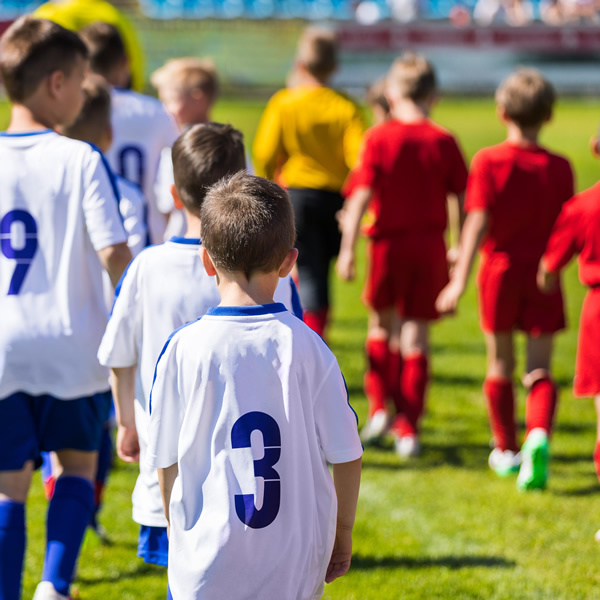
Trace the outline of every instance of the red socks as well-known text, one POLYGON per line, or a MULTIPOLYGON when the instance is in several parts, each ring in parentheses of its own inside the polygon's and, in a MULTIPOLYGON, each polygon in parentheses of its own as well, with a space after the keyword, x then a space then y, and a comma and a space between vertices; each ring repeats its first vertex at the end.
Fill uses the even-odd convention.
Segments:
POLYGON ((326 326, 327 326, 329 309, 327 307, 314 311, 305 310, 303 314, 304 322, 312 329, 322 337, 324 338, 326 326))
POLYGON ((502 450, 510 450, 517 452, 519 449, 516 439, 515 404, 514 398, 513 383, 510 379, 501 377, 499 378, 488 378, 484 381, 483 390, 488 406, 488 414, 495 445, 502 450))
POLYGON ((534 382, 529 391, 526 402, 526 414, 525 418, 527 433, 536 428, 544 429, 549 435, 551 434, 554 416, 557 404, 557 389, 554 382, 551 378, 547 377, 534 382))
POLYGON ((368 368, 365 374, 364 381, 365 392, 368 400, 369 408, 369 419, 375 412, 386 409, 386 398, 388 394, 388 384, 389 374, 390 352, 387 340, 374 338, 372 339, 367 338, 365 345, 368 363, 368 368))
POLYGON ((426 389, 429 377, 428 368, 428 357, 423 354, 415 354, 403 359, 401 375, 401 395, 399 399, 401 406, 397 406, 398 414, 392 426, 394 433, 399 437, 410 435, 419 435, 419 422, 424 411, 426 389))

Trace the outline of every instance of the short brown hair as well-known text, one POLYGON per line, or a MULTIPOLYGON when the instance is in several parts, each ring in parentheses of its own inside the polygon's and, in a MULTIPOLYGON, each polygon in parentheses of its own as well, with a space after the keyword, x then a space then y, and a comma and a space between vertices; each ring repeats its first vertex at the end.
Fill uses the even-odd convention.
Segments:
POLYGON ((110 24, 102 22, 96 22, 82 29, 79 33, 89 49, 91 71, 107 78, 115 68, 119 67, 123 60, 127 59, 127 55, 123 39, 117 28, 110 24))
POLYGON ((207 97, 214 101, 218 95, 219 85, 216 67, 212 60, 192 57, 186 57, 169 60, 151 75, 151 84, 159 90, 169 87, 187 93, 197 89, 201 90, 207 97))
POLYGON ((296 57, 297 61, 301 63, 312 76, 321 81, 326 81, 337 67, 337 57, 338 47, 336 35, 333 31, 318 27, 310 26, 305 29, 299 40, 296 57))
POLYGON ((209 254, 215 266, 229 272, 243 272, 248 279, 257 271, 266 273, 275 271, 281 266, 287 254, 293 247, 295 240, 295 230, 293 209, 288 194, 278 185, 266 179, 240 172, 217 183, 209 190, 201 210, 201 228, 202 242, 209 254))
POLYGON ((437 82, 434 68, 432 64, 421 55, 410 52, 404 54, 395 60, 387 76, 386 87, 396 89, 402 97, 407 98, 415 102, 423 101, 431 97, 437 91, 437 82))
POLYGON ((43 79, 55 71, 61 71, 69 75, 78 58, 87 58, 88 54, 87 48, 77 34, 51 21, 25 16, 14 22, 2 36, 0 44, 0 70, 5 88, 12 102, 22 102, 34 93, 43 79))
POLYGON ((109 86, 100 77, 92 75, 85 79, 82 86, 85 100, 81 111, 73 124, 63 128, 62 133, 68 137, 97 144, 101 138, 111 126, 111 98, 109 86))
POLYGON ((504 109, 508 118, 521 127, 533 127, 538 126, 551 117, 553 105, 556 99, 555 91, 551 83, 544 78, 539 71, 531 68, 521 68, 510 75, 499 85, 495 96, 498 106, 504 109))
POLYGON ((231 175, 246 168, 245 152, 242 134, 230 125, 214 123, 197 124, 190 128, 179 137, 173 146, 172 155, 175 186, 181 200, 187 209, 193 214, 198 216, 208 188, 227 175, 231 175))

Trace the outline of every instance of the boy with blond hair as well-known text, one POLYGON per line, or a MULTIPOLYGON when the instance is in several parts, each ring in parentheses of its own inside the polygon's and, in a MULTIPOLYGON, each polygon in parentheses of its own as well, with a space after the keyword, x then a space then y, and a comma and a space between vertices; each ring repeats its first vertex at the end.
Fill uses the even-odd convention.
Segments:
POLYGON ((0 73, 12 104, 11 119, 7 131, 0 136, 0 174, 4 187, 0 220, 0 312, 3 322, 0 332, 0 594, 3 600, 19 600, 25 545, 25 505, 34 466, 41 451, 55 451, 61 472, 48 508, 46 549, 42 580, 36 591, 35 600, 66 600, 83 536, 93 511, 93 488, 99 444, 110 405, 106 371, 95 356, 108 317, 103 296, 102 267, 107 270, 114 286, 131 258, 109 174, 98 151, 81 142, 58 135, 53 128, 70 124, 79 114, 83 100, 81 86, 87 67, 87 50, 78 35, 48 21, 23 16, 4 33, 0 45, 0 73))
POLYGON ((544 488, 548 477, 549 442, 557 401, 557 389, 550 371, 553 335, 565 326, 562 295, 559 287, 546 296, 536 287, 536 271, 554 223, 563 205, 573 194, 573 173, 568 160, 541 147, 538 142, 540 130, 551 118, 555 95, 553 87, 535 69, 520 69, 508 77, 499 87, 496 93, 498 115, 508 130, 504 143, 479 151, 473 158, 467 187, 466 206, 468 213, 460 243, 459 257, 451 281, 438 297, 437 306, 442 313, 453 313, 466 286, 475 254, 481 242, 481 260, 478 277, 480 322, 486 340, 488 364, 484 390, 495 447, 490 456, 489 466, 501 476, 517 471, 521 462, 517 485, 521 491, 544 488), (513 338, 516 328, 527 335, 527 362, 523 383, 528 392, 526 404, 526 438, 520 454, 516 431, 513 373, 515 365, 513 338))
POLYGON ((340 240, 336 216, 343 203, 340 191, 349 172, 356 162, 365 126, 359 109, 353 101, 327 86, 337 66, 337 42, 334 33, 310 26, 304 32, 299 42, 294 73, 294 88, 278 91, 268 103, 260 122, 253 146, 254 164, 257 174, 273 180, 279 170, 279 181, 288 189, 295 213, 299 258, 297 263, 301 297, 305 312, 305 322, 321 335, 325 334, 330 305, 328 276, 331 259, 337 255, 340 240))
POLYGON ((285 190, 267 180, 240 172, 210 188, 201 209, 203 243, 202 260, 208 274, 216 276, 222 302, 198 320, 174 332, 160 354, 150 400, 149 463, 158 470, 166 516, 170 523, 169 584, 175 600, 226 597, 231 600, 247 598, 321 598, 324 583, 342 575, 350 568, 353 526, 358 495, 362 449, 356 429, 356 421, 336 359, 319 336, 272 299, 280 278, 288 275, 296 259, 293 210, 285 190), (326 462, 333 463, 333 483, 326 462))
POLYGON ((364 299, 369 309, 369 327, 366 343, 368 369, 365 375, 365 389, 369 404, 369 420, 362 433, 363 440, 369 441, 382 435, 387 429, 386 397, 391 396, 397 410, 391 428, 396 440, 396 449, 401 458, 419 454, 419 423, 424 410, 426 388, 429 375, 429 326, 438 316, 434 300, 449 279, 444 234, 447 224, 446 204, 450 196, 461 203, 467 175, 464 159, 454 137, 428 118, 437 98, 436 78, 432 65, 419 55, 405 54, 393 64, 386 81, 386 95, 390 105, 391 119, 374 127, 367 133, 359 165, 353 177, 354 191, 346 203, 342 226, 343 232, 337 269, 342 279, 351 280, 355 275, 355 247, 363 214, 369 208, 368 245, 369 265, 364 299))

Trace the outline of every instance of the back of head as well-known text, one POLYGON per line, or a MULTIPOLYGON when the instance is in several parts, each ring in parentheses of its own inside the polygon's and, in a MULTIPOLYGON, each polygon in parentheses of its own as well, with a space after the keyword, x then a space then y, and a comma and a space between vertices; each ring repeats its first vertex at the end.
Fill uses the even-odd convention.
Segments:
POLYGON ((386 88, 393 96, 401 98, 406 98, 415 102, 420 102, 433 97, 437 90, 437 84, 435 71, 431 63, 421 55, 413 53, 406 53, 395 60, 387 76, 386 83, 386 88))
POLYGON ((7 94, 13 102, 22 103, 33 94, 45 77, 56 71, 61 71, 69 75, 79 58, 87 58, 88 52, 85 45, 77 34, 47 20, 24 16, 14 22, 2 36, 0 44, 0 71, 7 94))
POLYGON ((89 49, 90 61, 90 66, 93 72, 98 74, 109 80, 112 74, 116 70, 127 60, 127 56, 124 43, 120 33, 116 27, 107 23, 100 22, 96 22, 82 29, 80 32, 81 37, 89 49))
POLYGON ((556 96, 553 86, 535 69, 525 68, 518 70, 507 77, 496 90, 496 101, 499 107, 504 110, 508 118, 522 128, 539 126, 551 117, 552 111, 556 96))
POLYGON ((172 153, 175 187, 181 200, 188 211, 198 216, 208 188, 224 177, 238 172, 246 167, 245 153, 242 134, 230 125, 214 123, 207 123, 193 126, 183 133, 177 140, 173 146, 172 153))
POLYGON ((217 183, 209 190, 201 210, 202 234, 203 244, 208 252, 216 268, 229 272, 242 272, 249 280, 254 272, 276 272, 295 243, 295 229, 293 209, 288 194, 276 184, 266 179, 240 172, 217 183))
POLYGON ((71 138, 93 143, 98 146, 111 126, 111 97, 109 88, 102 78, 95 76, 88 76, 82 86, 84 97, 84 104, 77 118, 73 124, 63 128, 62 133, 71 138))
POLYGON ((182 93, 190 93, 197 89, 201 91, 213 102, 218 95, 219 85, 216 67, 211 60, 192 57, 185 57, 168 60, 164 66, 160 68, 151 75, 151 83, 160 93, 164 90, 169 89, 182 93))
POLYGON ((330 77, 337 67, 337 61, 338 45, 335 33, 326 29, 312 26, 305 29, 299 41, 296 57, 297 62, 303 65, 307 72, 320 81, 324 82, 330 77))
POLYGON ((386 80, 382 77, 368 87, 365 98, 368 104, 372 107, 379 107, 387 115, 390 111, 389 103, 385 95, 386 80))

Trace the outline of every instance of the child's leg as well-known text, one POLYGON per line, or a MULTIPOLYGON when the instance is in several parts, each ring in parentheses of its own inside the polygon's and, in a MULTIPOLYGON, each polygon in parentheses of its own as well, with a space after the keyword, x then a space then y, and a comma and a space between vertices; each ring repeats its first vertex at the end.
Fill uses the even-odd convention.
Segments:
POLYGON ((392 331, 389 344, 389 350, 390 354, 389 358, 388 381, 387 385, 389 393, 393 400, 397 415, 401 414, 404 409, 404 400, 402 394, 402 381, 403 359, 401 347, 401 337, 403 321, 395 311, 392 323, 392 331))
POLYGON ((110 471, 113 459, 113 452, 112 423, 110 420, 106 425, 103 431, 101 444, 98 456, 98 464, 94 488, 94 508, 91 519, 90 524, 103 541, 107 539, 106 534, 97 521, 97 516, 102 504, 104 490, 110 471))
POLYGON ((16 471, 0 471, 0 600, 19 600, 21 596, 21 583, 26 541, 25 514, 25 503, 28 493, 33 471, 33 463, 28 460, 23 469, 16 471))

